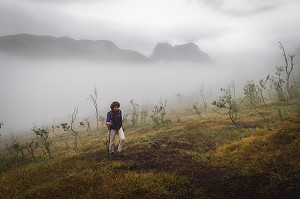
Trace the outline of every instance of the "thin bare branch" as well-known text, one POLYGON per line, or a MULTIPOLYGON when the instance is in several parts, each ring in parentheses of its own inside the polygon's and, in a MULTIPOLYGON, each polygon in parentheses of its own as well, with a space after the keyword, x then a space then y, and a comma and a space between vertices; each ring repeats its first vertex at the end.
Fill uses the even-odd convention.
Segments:
POLYGON ((97 129, 99 125, 99 119, 98 104, 97 105, 98 94, 97 87, 95 87, 93 91, 95 92, 92 94, 90 94, 90 98, 93 103, 94 107, 95 107, 96 117, 97 129))

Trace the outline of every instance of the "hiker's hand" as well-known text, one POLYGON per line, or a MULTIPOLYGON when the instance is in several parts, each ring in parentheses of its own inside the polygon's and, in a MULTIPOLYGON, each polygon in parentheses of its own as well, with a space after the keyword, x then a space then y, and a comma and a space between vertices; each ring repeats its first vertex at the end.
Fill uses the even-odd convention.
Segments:
POLYGON ((108 126, 112 125, 112 122, 106 122, 107 127, 108 126))

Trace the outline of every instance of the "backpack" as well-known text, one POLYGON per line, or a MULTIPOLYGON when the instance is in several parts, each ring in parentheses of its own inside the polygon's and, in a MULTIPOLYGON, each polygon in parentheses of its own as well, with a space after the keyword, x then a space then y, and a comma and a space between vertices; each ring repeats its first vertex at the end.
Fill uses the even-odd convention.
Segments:
MULTIPOLYGON (((119 109, 117 115, 119 117, 121 116, 121 112, 119 109)), ((110 113, 110 118, 112 118, 112 110, 108 113, 110 113)), ((109 131, 110 129, 111 131, 111 125, 107 125, 109 131)), ((123 123, 122 121, 122 126, 121 126, 123 129, 124 131, 123 123)), ((110 121, 112 121, 111 119, 110 121)))

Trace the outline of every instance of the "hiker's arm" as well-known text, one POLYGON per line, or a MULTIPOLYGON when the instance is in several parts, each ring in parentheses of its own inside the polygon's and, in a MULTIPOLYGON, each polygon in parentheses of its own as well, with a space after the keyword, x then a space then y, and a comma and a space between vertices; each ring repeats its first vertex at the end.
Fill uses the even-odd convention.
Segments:
POLYGON ((106 125, 111 125, 111 121, 109 120, 111 120, 109 111, 107 114, 106 121, 106 125))

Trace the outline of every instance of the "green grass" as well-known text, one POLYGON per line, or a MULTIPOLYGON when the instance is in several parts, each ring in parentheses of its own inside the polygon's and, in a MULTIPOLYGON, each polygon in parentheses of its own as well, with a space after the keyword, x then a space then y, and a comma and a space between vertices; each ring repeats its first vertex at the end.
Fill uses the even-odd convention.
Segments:
POLYGON ((65 133, 62 138, 52 138, 53 144, 53 158, 45 159, 40 155, 35 163, 30 159, 22 163, 15 163, 10 167, 1 163, 0 186, 0 192, 1 198, 222 198, 293 197, 299 193, 300 178, 300 124, 299 119, 300 101, 296 100, 286 104, 280 104, 284 117, 281 122, 276 111, 279 104, 271 104, 266 107, 259 107, 262 113, 279 123, 275 126, 264 121, 249 108, 239 111, 239 121, 244 124, 251 123, 247 128, 238 128, 231 123, 226 115, 211 114, 205 118, 185 116, 180 123, 172 122, 165 126, 158 128, 153 128, 151 124, 135 127, 129 126, 125 132, 126 137, 125 158, 107 158, 107 130, 96 130, 89 134, 85 132, 79 132, 79 149, 73 149, 73 136, 69 133, 65 133), (70 146, 68 149, 65 143, 70 146))
POLYGON ((1 181, 0 192, 2 198, 42 198, 65 197, 76 198, 81 197, 86 198, 131 198, 132 196, 146 198, 185 197, 198 197, 205 193, 204 189, 200 191, 191 187, 188 178, 183 176, 178 176, 174 174, 165 172, 153 172, 149 171, 145 172, 131 171, 123 170, 119 168, 131 168, 130 164, 120 161, 111 161, 104 159, 100 161, 96 161, 88 158, 81 154, 69 153, 62 157, 44 162, 35 163, 10 170, 1 176, 1 181))

